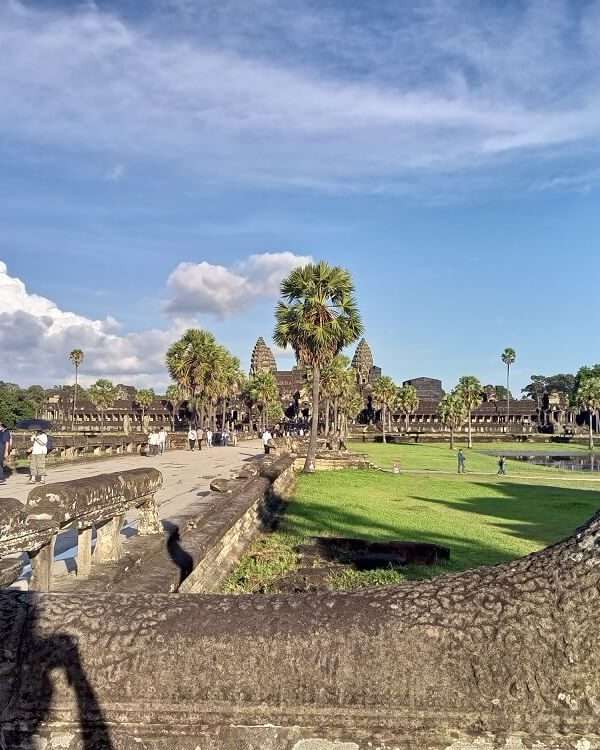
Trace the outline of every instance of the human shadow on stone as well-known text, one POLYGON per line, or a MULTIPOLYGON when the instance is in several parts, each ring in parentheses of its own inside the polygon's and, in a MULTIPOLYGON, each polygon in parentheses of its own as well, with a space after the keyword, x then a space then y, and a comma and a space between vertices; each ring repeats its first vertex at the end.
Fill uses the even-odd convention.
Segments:
POLYGON ((192 556, 181 546, 181 540, 179 528, 178 526, 168 521, 164 521, 163 526, 168 535, 166 544, 168 553, 171 560, 179 568, 179 587, 193 570, 194 564, 192 556))
MULTIPOLYGON (((59 722, 67 684, 73 692, 77 711, 79 730, 75 744, 83 750, 113 750, 113 745, 100 703, 83 667, 77 640, 70 634, 57 632, 47 638, 39 632, 37 608, 29 595, 12 597, 14 608, 14 620, 23 619, 19 643, 15 645, 14 683, 10 685, 6 695, 0 690, 0 704, 5 696, 11 696, 8 705, 0 707, 0 749, 35 750, 45 744, 39 740, 51 734, 47 722, 59 722), (58 693, 62 699, 59 706, 54 698, 58 693)), ((0 661, 0 670, 4 672, 6 665, 3 661, 12 658, 7 651, 0 661)), ((5 616, 6 610, 4 601, 0 609, 5 616)), ((59 732, 64 739, 65 731, 63 725, 59 732)), ((3 598, 11 595, 0 593, 3 598)))

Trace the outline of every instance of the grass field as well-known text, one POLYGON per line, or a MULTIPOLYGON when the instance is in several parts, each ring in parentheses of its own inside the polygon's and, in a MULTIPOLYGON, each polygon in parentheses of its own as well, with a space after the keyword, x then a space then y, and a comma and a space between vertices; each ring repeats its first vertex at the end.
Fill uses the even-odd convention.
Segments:
POLYGON ((327 472, 299 476, 294 496, 287 506, 278 531, 261 537, 252 547, 227 582, 225 589, 232 592, 270 590, 275 580, 297 564, 295 547, 307 537, 318 535, 357 537, 373 540, 395 539, 432 542, 450 547, 451 560, 447 565, 364 572, 349 570, 332 582, 335 587, 346 588, 424 577, 512 560, 544 547, 570 534, 600 508, 600 481, 577 482, 571 473, 549 468, 509 463, 509 477, 496 477, 496 459, 473 451, 467 452, 467 468, 489 476, 456 475, 456 455, 445 446, 425 445, 385 445, 369 443, 360 446, 377 465, 390 467, 397 460, 404 469, 418 471, 435 470, 448 473, 411 473, 396 475, 375 470, 327 472))

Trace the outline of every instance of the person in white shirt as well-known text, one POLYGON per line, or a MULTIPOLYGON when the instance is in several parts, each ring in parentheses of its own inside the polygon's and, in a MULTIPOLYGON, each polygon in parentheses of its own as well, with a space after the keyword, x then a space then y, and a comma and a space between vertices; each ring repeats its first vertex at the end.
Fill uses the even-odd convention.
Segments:
POLYGON ((161 427, 158 433, 158 443, 160 456, 164 454, 166 447, 167 437, 167 433, 164 427, 161 427))
POLYGON ((262 436, 262 440, 264 449, 264 453, 268 455, 270 451, 272 439, 272 435, 269 429, 266 429, 262 436))
POLYGON ((192 427, 190 427, 187 437, 188 437, 188 441, 190 450, 193 451, 195 447, 197 438, 197 434, 196 430, 192 427))
POLYGON ((148 436, 148 455, 153 456, 157 454, 158 450, 158 434, 156 430, 152 430, 148 436))
POLYGON ((44 483, 46 476, 46 460, 48 440, 47 436, 42 429, 36 431, 36 434, 31 437, 32 448, 30 458, 30 483, 35 483, 38 477, 40 482, 44 483))
POLYGON ((213 434, 210 428, 206 430, 206 435, 207 447, 211 449, 212 445, 213 434))

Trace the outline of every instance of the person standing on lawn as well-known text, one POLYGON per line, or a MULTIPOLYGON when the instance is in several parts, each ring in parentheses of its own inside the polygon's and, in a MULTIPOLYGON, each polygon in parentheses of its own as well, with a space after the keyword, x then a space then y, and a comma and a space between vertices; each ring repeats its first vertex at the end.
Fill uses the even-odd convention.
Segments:
POLYGON ((36 483, 38 476, 41 483, 45 483, 46 477, 46 459, 48 442, 48 438, 44 430, 38 429, 35 434, 31 438, 32 447, 30 457, 30 483, 36 483))
POLYGON ((459 449, 457 456, 458 466, 458 473, 465 473, 465 467, 466 459, 464 453, 462 449, 459 449))
POLYGON ((6 480, 5 471, 5 463, 8 459, 12 446, 12 439, 9 430, 0 422, 0 484, 4 484, 6 480))

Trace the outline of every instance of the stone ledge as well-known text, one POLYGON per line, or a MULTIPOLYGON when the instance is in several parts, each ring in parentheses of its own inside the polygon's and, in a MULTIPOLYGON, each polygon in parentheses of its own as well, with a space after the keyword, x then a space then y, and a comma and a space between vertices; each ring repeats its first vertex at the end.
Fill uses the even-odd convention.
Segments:
POLYGON ((0 702, 0 734, 10 747, 19 748, 29 730, 47 740, 46 750, 75 750, 82 747, 78 716, 82 715, 88 750, 106 750, 99 738, 112 736, 114 748, 160 750, 294 750, 345 743, 363 750, 526 750, 599 750, 600 632, 597 621, 600 590, 600 519, 599 514, 572 538, 515 562, 398 586, 338 594, 225 596, 114 594, 100 596, 0 593, 0 702), (51 715, 43 700, 53 694, 51 715))

